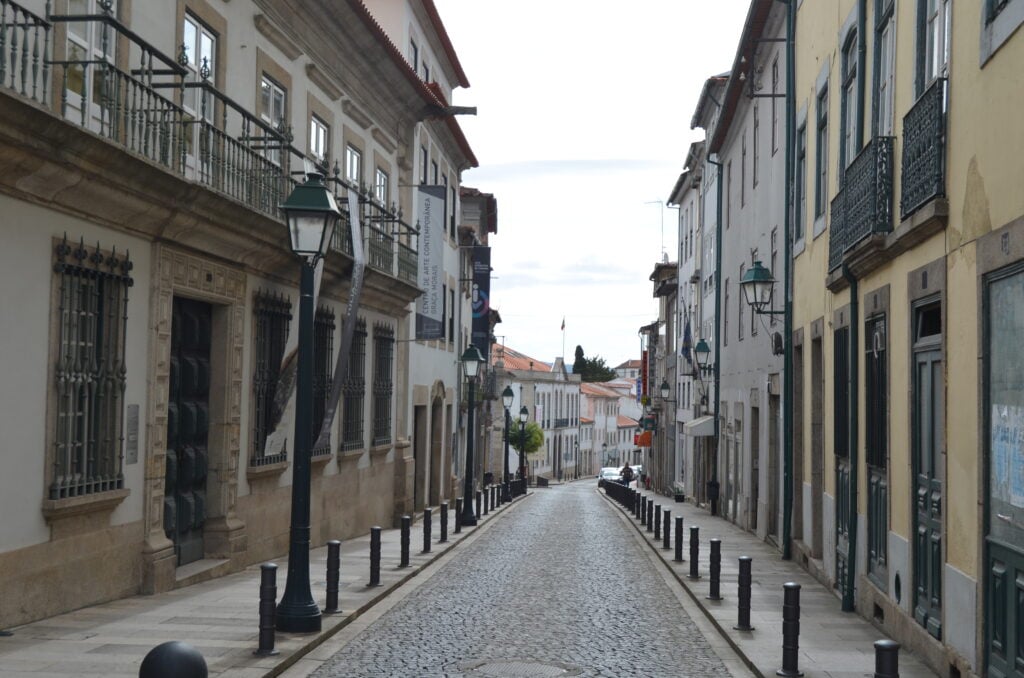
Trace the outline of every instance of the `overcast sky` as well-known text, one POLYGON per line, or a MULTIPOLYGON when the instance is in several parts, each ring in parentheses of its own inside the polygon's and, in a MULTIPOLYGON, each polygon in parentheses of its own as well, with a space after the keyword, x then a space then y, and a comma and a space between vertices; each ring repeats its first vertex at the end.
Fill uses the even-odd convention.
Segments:
POLYGON ((664 254, 676 261, 676 210, 662 207, 679 175, 689 144, 704 135, 688 128, 704 79, 730 69, 749 0, 630 0, 434 0, 472 87, 455 91, 453 104, 478 107, 478 115, 458 118, 481 165, 463 174, 463 184, 494 194, 498 204, 498 234, 491 236, 493 276, 491 302, 503 320, 495 329, 500 342, 547 363, 563 353, 562 321, 565 317, 564 354, 570 364, 577 344, 591 357, 600 356, 611 366, 639 356, 638 328, 658 318, 650 275, 664 254))

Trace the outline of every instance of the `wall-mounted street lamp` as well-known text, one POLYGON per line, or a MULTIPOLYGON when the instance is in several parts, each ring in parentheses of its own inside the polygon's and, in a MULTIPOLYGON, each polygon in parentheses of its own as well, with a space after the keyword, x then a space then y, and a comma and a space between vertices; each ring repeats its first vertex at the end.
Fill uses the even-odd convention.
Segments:
POLYGON ((468 383, 467 437, 463 511, 461 521, 463 525, 472 526, 477 525, 477 518, 474 511, 474 458, 474 440, 475 390, 476 380, 480 366, 485 361, 478 348, 474 345, 470 345, 461 356, 464 373, 468 383))
POLYGON ((514 400, 514 393, 510 385, 507 385, 502 393, 502 401, 504 408, 505 421, 504 434, 504 458, 502 492, 502 501, 507 503, 511 501, 510 488, 509 458, 509 440, 511 424, 511 418, 510 409, 514 400))
POLYGON ((310 532, 311 453, 313 425, 314 281, 314 271, 317 261, 326 254, 334 229, 341 214, 333 195, 324 184, 322 174, 309 173, 305 182, 294 189, 280 209, 285 213, 292 251, 301 258, 298 358, 296 381, 296 403, 289 558, 286 587, 276 613, 276 628, 286 632, 317 632, 321 630, 321 613, 311 594, 309 568, 310 532))
POLYGON ((746 271, 740 283, 746 302, 751 305, 757 314, 774 315, 782 315, 784 311, 771 309, 775 280, 770 270, 763 266, 760 261, 755 260, 751 268, 746 271))

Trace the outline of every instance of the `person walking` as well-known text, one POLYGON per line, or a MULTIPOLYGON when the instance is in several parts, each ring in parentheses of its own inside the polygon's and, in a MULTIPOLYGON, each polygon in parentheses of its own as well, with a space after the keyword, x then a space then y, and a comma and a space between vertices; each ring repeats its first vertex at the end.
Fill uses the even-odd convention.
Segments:
POLYGON ((632 469, 627 462, 621 470, 620 474, 622 478, 622 482, 628 487, 634 478, 634 473, 632 469))

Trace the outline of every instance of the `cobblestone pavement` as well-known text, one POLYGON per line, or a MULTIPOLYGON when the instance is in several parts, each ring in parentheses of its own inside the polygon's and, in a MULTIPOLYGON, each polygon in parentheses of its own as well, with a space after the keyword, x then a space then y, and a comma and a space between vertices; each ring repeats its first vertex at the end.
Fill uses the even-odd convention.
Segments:
POLYGON ((356 636, 312 675, 320 677, 391 676, 426 678, 437 676, 720 676, 731 672, 683 608, 664 575, 657 569, 631 529, 595 491, 592 483, 580 482, 539 491, 473 541, 465 544, 431 577, 356 636))

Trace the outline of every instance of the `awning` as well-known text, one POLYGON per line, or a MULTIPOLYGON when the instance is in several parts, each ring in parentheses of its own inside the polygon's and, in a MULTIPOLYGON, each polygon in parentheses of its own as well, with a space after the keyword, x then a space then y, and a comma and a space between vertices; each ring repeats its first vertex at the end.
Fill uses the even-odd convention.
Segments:
POLYGON ((684 424, 684 434, 695 437, 714 436, 714 419, 713 415, 699 417, 684 424))

